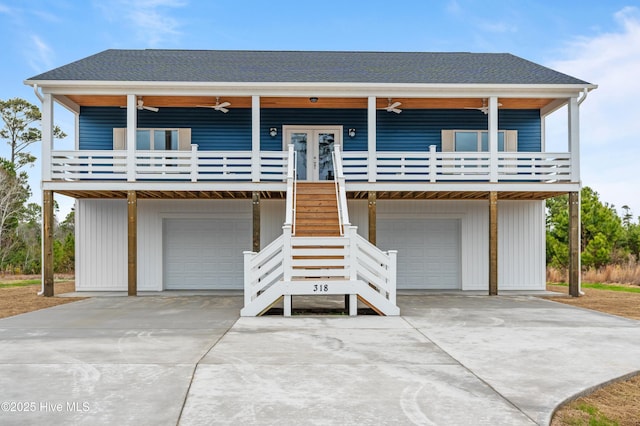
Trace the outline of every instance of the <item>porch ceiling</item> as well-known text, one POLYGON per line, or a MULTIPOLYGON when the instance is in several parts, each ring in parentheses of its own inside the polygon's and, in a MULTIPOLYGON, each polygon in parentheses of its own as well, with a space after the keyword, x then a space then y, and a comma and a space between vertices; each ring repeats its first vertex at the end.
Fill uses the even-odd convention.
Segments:
MULTIPOLYGON (((378 199, 392 199, 403 200, 422 199, 445 200, 487 200, 489 196, 489 191, 380 191, 375 193, 378 199)), ((138 199, 252 199, 252 191, 148 191, 136 191, 138 199)), ((127 199, 127 191, 121 190, 57 190, 56 193, 78 199, 127 199)), ((528 192, 504 191, 498 193, 498 200, 542 200, 566 194, 566 192, 551 191, 547 192, 528 192)), ((262 199, 284 199, 286 194, 282 191, 258 191, 262 199)), ((367 199, 369 193, 365 191, 347 192, 348 199, 367 199)))
MULTIPOLYGON (((261 108, 305 108, 336 109, 367 109, 367 98, 348 98, 318 97, 318 101, 312 104, 307 97, 261 97, 261 108)), ((393 98, 393 102, 397 101, 402 103, 402 109, 462 109, 468 107, 478 108, 482 106, 482 98, 393 98)), ((195 107, 199 105, 216 105, 216 96, 144 96, 144 102, 146 106, 161 107, 195 107)), ((126 96, 100 95, 70 95, 66 97, 81 106, 126 106, 126 96)), ((500 98, 501 109, 540 109, 554 101, 554 99, 544 98, 500 98)), ((251 108, 251 97, 230 97, 224 96, 219 99, 231 103, 231 108, 251 108)), ((387 98, 377 98, 377 108, 387 107, 387 98)))

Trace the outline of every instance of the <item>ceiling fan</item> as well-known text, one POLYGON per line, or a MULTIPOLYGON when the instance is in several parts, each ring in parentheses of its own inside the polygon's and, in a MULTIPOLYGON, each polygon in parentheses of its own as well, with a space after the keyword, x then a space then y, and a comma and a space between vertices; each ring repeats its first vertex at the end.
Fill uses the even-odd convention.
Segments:
MULTIPOLYGON (((136 106, 137 110, 146 110, 154 112, 158 112, 159 110, 159 108, 155 107, 145 106, 142 98, 138 98, 137 100, 137 104, 136 106)), ((128 108, 125 106, 121 106, 121 108, 128 108)))
MULTIPOLYGON (((483 98, 482 101, 482 107, 464 107, 464 109, 473 109, 481 111, 483 114, 487 115, 488 113, 489 108, 487 104, 487 100, 483 98)), ((497 104, 498 108, 499 107, 503 105, 500 103, 497 104)))
POLYGON ((216 104, 214 105, 197 105, 197 107, 207 108, 211 108, 217 111, 220 111, 224 113, 226 113, 230 110, 227 107, 231 105, 231 103, 226 101, 221 103, 220 102, 220 97, 216 97, 216 104))
POLYGON ((392 103, 392 98, 388 98, 388 104, 387 106, 382 108, 378 108, 378 109, 385 110, 388 112, 393 112, 397 114, 401 114, 402 110, 398 108, 401 104, 402 103, 397 101, 392 103))

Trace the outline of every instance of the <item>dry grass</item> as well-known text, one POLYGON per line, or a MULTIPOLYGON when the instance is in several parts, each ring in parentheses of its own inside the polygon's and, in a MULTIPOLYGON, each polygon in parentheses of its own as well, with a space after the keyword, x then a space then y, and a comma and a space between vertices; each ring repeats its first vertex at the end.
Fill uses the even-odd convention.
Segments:
MULTIPOLYGON (((640 285, 640 264, 634 261, 617 265, 608 265, 598 269, 590 268, 582 273, 582 281, 593 283, 619 283, 636 285, 640 285)), ((547 268, 547 282, 567 282, 568 276, 567 271, 553 268, 547 268)))
MULTIPOLYGON (((29 285, 12 287, 0 288, 0 318, 3 318, 50 307, 75 301, 85 299, 74 297, 75 298, 45 297, 36 295, 42 289, 40 284, 29 285)), ((55 294, 59 294, 73 292, 75 289, 74 281, 61 281, 55 283, 54 288, 55 294)), ((34 279, 34 276, 28 276, 12 277, 11 281, 5 276, 1 280, 4 282, 34 279)))
MULTIPOLYGON (((557 411, 552 420, 551 426, 571 425, 608 426, 640 426, 640 374, 631 379, 606 386, 586 396, 566 404, 557 411)), ((634 293, 596 289, 583 288, 585 296, 577 298, 559 297, 550 299, 558 302, 634 319, 640 320, 640 293, 634 293)), ((548 290, 566 293, 568 287, 548 285, 548 290)))

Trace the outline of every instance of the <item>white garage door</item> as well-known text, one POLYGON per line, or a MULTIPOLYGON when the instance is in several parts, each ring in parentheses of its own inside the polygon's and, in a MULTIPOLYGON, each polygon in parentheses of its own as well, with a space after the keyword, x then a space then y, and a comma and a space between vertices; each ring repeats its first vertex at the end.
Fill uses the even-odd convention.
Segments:
POLYGON ((460 256, 460 220, 454 219, 386 219, 378 219, 377 228, 377 243, 382 250, 397 249, 397 289, 461 289, 460 271, 461 267, 460 256))
POLYGON ((164 289, 243 289, 243 251, 251 249, 251 224, 249 219, 226 218, 224 219, 165 219, 163 228, 164 236, 164 289))

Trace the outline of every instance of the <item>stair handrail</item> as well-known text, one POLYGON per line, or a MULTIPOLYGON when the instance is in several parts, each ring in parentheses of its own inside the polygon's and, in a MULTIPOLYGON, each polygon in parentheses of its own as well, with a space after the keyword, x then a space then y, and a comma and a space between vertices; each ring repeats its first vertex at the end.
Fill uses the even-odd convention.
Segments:
POLYGON ((259 252, 244 251, 244 303, 246 307, 264 291, 275 283, 282 279, 284 272, 285 265, 284 258, 285 236, 282 234, 259 252))
POLYGON ((288 158, 286 182, 287 183, 286 190, 286 213, 284 225, 292 227, 293 234, 295 231, 295 208, 296 202, 295 198, 296 182, 296 152, 293 144, 290 144, 288 150, 288 158))
POLYGON ((395 305, 396 304, 397 254, 397 250, 393 250, 383 251, 368 241, 357 233, 357 227, 350 225, 347 229, 354 254, 352 258, 354 262, 350 267, 355 269, 356 278, 366 282, 385 298, 395 305))
POLYGON ((342 157, 340 149, 340 145, 335 144, 332 152, 334 171, 334 180, 336 188, 336 194, 337 200, 340 235, 345 235, 345 227, 350 225, 347 202, 346 191, 346 182, 343 169, 342 161, 342 157))

